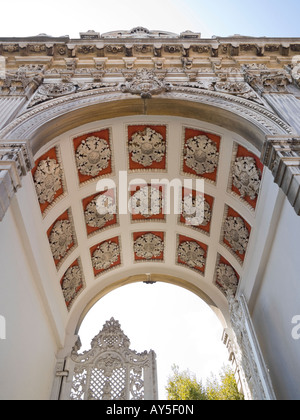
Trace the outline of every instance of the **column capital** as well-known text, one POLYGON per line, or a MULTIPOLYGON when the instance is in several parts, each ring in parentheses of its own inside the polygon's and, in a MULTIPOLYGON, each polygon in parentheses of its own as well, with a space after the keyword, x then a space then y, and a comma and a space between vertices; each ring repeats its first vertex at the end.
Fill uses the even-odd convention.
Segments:
POLYGON ((34 166, 34 161, 32 152, 28 141, 20 140, 13 141, 13 140, 0 140, 0 221, 2 220, 10 204, 10 202, 15 193, 22 185, 22 179, 34 166))

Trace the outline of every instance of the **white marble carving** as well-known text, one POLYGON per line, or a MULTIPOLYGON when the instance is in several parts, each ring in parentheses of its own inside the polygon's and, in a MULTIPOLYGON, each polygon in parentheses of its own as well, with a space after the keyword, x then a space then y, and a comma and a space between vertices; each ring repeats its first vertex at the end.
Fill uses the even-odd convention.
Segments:
POLYGON ((70 246, 73 242, 72 224, 67 220, 66 220, 56 222, 51 232, 49 237, 49 241, 54 260, 58 260, 64 257, 67 253, 70 246))
POLYGON ((156 235, 148 233, 138 238, 134 241, 134 251, 137 257, 142 258, 148 260, 155 258, 160 257, 164 250, 164 243, 162 239, 156 235))
POLYGON ((184 154, 184 159, 187 166, 189 168, 196 172, 199 176, 207 173, 213 173, 218 165, 219 154, 218 152, 216 143, 211 140, 205 135, 201 135, 188 139, 185 145, 184 154))
POLYGON ((61 285, 63 293, 66 303, 71 302, 76 296, 77 290, 83 283, 82 274, 80 268, 81 267, 75 266, 70 268, 69 268, 65 274, 61 285))
POLYGON ((97 248, 93 254, 92 258, 92 262, 93 266, 96 270, 105 270, 109 269, 112 265, 113 264, 117 262, 120 256, 120 248, 118 244, 114 242, 110 241, 107 241, 103 243, 97 248))
POLYGON ((52 203, 57 192, 62 186, 62 170, 59 164, 53 159, 48 158, 40 162, 34 175, 34 182, 36 189, 37 194, 40 204, 48 203, 52 203))
POLYGON ((205 264, 205 252, 204 250, 197 242, 193 241, 185 241, 180 244, 178 248, 178 257, 179 255, 181 261, 188 265, 191 268, 197 268, 195 267, 203 268, 205 264))
POLYGON ((149 218, 153 216, 158 215, 162 212, 162 193, 157 188, 150 186, 146 186, 137 191, 136 191, 130 199, 129 203, 129 207, 133 215, 139 214, 145 217, 145 218, 149 218))
POLYGON ((182 215, 185 219, 187 225, 200 226, 207 226, 211 219, 212 211, 210 206, 203 196, 199 194, 195 197, 191 194, 187 195, 189 196, 184 197, 183 206, 183 210, 182 215))
POLYGON ((238 252, 243 255, 245 254, 247 249, 249 238, 249 232, 242 218, 240 217, 228 217, 225 222, 224 229, 224 237, 229 243, 234 252, 238 252))
POLYGON ((218 265, 217 270, 217 281, 222 288, 222 290, 225 294, 230 290, 235 294, 237 290, 238 284, 238 279, 236 274, 234 270, 230 265, 224 264, 222 264, 222 263, 218 265))
POLYGON ((138 132, 133 135, 129 143, 129 152, 131 156, 132 161, 136 162, 146 168, 151 166, 153 162, 160 163, 163 159, 166 153, 166 143, 163 138, 163 136, 154 130, 148 127, 143 131, 138 132))
POLYGON ((261 175, 254 158, 250 157, 240 157, 236 159, 233 170, 233 185, 238 189, 240 193, 242 198, 249 196, 252 200, 256 199, 259 193, 260 186, 261 182, 261 175))
POLYGON ((109 145, 107 141, 98 137, 92 136, 81 142, 81 144, 76 151, 76 161, 79 172, 83 175, 95 177, 102 171, 108 168, 111 158, 111 151, 109 145))
POLYGON ((94 228, 103 228, 106 224, 108 222, 114 219, 114 214, 116 214, 116 207, 113 198, 109 197, 104 194, 93 200, 89 203, 84 213, 85 215, 85 220, 87 225, 94 228))

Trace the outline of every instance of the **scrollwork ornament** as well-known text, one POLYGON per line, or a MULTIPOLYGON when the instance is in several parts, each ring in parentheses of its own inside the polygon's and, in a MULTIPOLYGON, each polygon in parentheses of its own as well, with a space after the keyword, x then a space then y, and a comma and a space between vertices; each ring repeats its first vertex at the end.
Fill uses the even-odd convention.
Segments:
POLYGON ((184 159, 187 167, 195 171, 199 175, 208 174, 214 172, 218 164, 219 155, 216 143, 211 140, 205 135, 201 135, 188 139, 185 145, 184 155, 184 159))
POLYGON ((164 250, 164 243, 162 239, 156 235, 151 233, 143 235, 135 240, 134 245, 134 251, 137 257, 149 260, 160 257, 164 250))
POLYGON ((240 157, 236 159, 233 170, 233 185, 238 189, 240 193, 242 198, 249 196, 253 201, 258 196, 261 182, 261 175, 258 169, 254 158, 250 157, 240 157))
POLYGON ((53 201, 57 192, 62 186, 62 170, 59 164, 53 159, 48 158, 40 162, 34 175, 34 182, 36 189, 37 194, 40 204, 44 204, 47 202, 51 204, 53 201))
POLYGON ((129 152, 131 156, 132 161, 136 162, 146 168, 151 166, 154 162, 159 163, 163 160, 166 152, 166 144, 163 138, 163 136, 154 130, 148 127, 144 131, 140 131, 134 134, 131 139, 129 143, 129 152))
POLYGON ((183 262, 191 268, 197 268, 195 267, 203 268, 205 264, 205 252, 204 250, 197 242, 193 241, 185 241, 180 244, 178 248, 178 255, 181 261, 183 262))
POLYGON ((58 260, 64 257, 67 253, 70 246, 73 242, 73 235, 71 222, 66 220, 56 222, 51 232, 49 237, 49 241, 54 260, 58 260))
POLYGON ((113 264, 117 262, 120 256, 120 248, 118 244, 114 242, 110 241, 106 241, 99 246, 93 254, 92 258, 92 262, 93 266, 96 270, 106 270, 110 268, 113 264))
POLYGON ((83 175, 95 177, 102 171, 108 168, 111 158, 111 151, 109 145, 107 141, 98 137, 92 136, 84 140, 77 149, 76 154, 76 160, 78 171, 83 175))
POLYGON ((240 217, 228 217, 225 222, 224 231, 224 239, 226 239, 230 245, 234 252, 237 252, 243 255, 246 253, 247 248, 249 240, 249 232, 242 218, 240 217))

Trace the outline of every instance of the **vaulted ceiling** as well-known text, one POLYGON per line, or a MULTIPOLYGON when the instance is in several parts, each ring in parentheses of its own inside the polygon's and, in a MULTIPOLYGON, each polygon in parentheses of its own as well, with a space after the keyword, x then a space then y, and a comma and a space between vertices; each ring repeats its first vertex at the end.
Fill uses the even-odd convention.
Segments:
POLYGON ((222 301, 229 289, 235 291, 242 280, 245 261, 249 256, 248 250, 255 223, 263 175, 263 166, 258 157, 259 153, 243 138, 219 127, 193 120, 171 117, 143 117, 139 116, 94 122, 65 133, 46 145, 35 158, 36 165, 32 172, 32 180, 36 193, 36 205, 39 209, 45 239, 49 245, 49 252, 57 285, 65 302, 66 310, 71 311, 76 302, 91 288, 109 278, 113 271, 121 278, 127 273, 146 275, 149 281, 153 280, 154 274, 167 273, 183 278, 192 278, 210 297, 214 295, 222 301), (180 192, 186 200, 186 209, 181 202, 182 214, 175 214, 172 205, 170 214, 166 214, 166 191, 162 179, 181 181, 180 192), (100 191, 98 182, 106 179, 112 180, 117 189, 109 188, 106 192, 100 191), (205 187, 203 195, 196 195, 196 179, 203 179, 205 187), (192 224, 189 207, 203 205, 202 213, 194 215, 192 224), (126 200, 134 211, 123 214, 124 205, 124 187, 126 200), (183 189, 185 179, 193 180, 192 187, 183 189))

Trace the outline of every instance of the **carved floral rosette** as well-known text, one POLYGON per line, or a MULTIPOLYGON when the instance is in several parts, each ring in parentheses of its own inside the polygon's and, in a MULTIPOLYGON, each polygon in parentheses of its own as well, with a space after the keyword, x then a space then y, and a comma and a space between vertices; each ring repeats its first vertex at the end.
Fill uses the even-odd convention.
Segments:
POLYGON ((204 250, 197 242, 193 241, 185 241, 180 244, 178 248, 178 256, 183 263, 187 265, 191 268, 197 268, 195 267, 203 268, 205 264, 205 252, 204 250))
POLYGON ((73 301, 77 294, 79 287, 83 285, 83 279, 80 267, 78 266, 73 266, 68 269, 63 278, 61 285, 65 301, 68 304, 73 301))
POLYGON ((239 280, 234 270, 230 265, 221 263, 217 266, 216 275, 216 280, 217 284, 225 295, 230 291, 234 293, 235 296, 237 289, 239 281, 239 280))
POLYGON ((150 218, 157 215, 161 214, 162 210, 162 203, 163 201, 162 196, 162 192, 158 189, 154 187, 150 186, 146 186, 137 191, 136 191, 130 199, 129 203, 129 207, 133 215, 139 214, 146 218, 150 218))
POLYGON ((116 206, 114 202, 113 198, 103 194, 91 201, 86 208, 85 213, 84 211, 85 216, 85 220, 87 225, 94 228, 103 228, 106 224, 108 222, 114 219, 114 215, 116 214, 116 206))
POLYGON ((98 137, 92 136, 82 141, 82 142, 76 151, 76 162, 78 170, 81 174, 87 176, 96 177, 102 171, 108 168, 111 158, 111 152, 110 147, 107 141, 98 137))
POLYGON ((94 252, 92 256, 92 263, 95 270, 105 270, 109 269, 112 265, 118 261, 120 256, 120 248, 118 244, 114 242, 110 241, 105 241, 107 242, 102 243, 94 252))
POLYGON ((182 205, 182 215, 184 218, 187 225, 200 226, 206 226, 211 222, 212 211, 210 206, 202 194, 198 194, 194 198, 192 194, 190 194, 184 198, 182 205))
POLYGON ((226 239, 230 245, 230 246, 234 252, 237 252, 243 256, 246 252, 249 240, 249 232, 242 218, 240 217, 227 217, 224 227, 224 239, 226 239))
POLYGON ((196 172, 197 175, 201 175, 206 174, 213 173, 218 165, 219 155, 216 143, 211 140, 205 135, 199 135, 201 136, 196 136, 187 140, 185 145, 184 154, 184 159, 186 166, 196 172))
POLYGON ((165 156, 166 152, 166 144, 163 138, 163 136, 151 128, 147 127, 144 131, 140 131, 134 134, 131 139, 128 146, 130 155, 133 162, 135 162, 141 165, 146 168, 151 166, 154 162, 159 163, 162 161, 165 156))
POLYGON ((69 220, 63 220, 55 223, 54 227, 52 229, 49 237, 49 241, 53 257, 55 260, 59 260, 65 257, 69 249, 70 245, 74 242, 73 235, 72 226, 69 220))
POLYGON ((42 160, 39 164, 33 178, 38 198, 40 204, 50 203, 51 204, 54 200, 56 194, 58 190, 62 189, 62 170, 59 164, 53 159, 47 158, 46 160, 42 160))
POLYGON ((134 241, 134 252, 138 258, 142 258, 146 260, 149 260, 160 257, 164 251, 164 243, 162 239, 156 235, 148 233, 141 236, 134 241))
POLYGON ((233 171, 233 185, 238 189, 240 193, 242 198, 249 196, 251 200, 255 200, 258 196, 261 182, 261 173, 257 167, 255 159, 251 157, 238 157, 235 161, 233 171))

